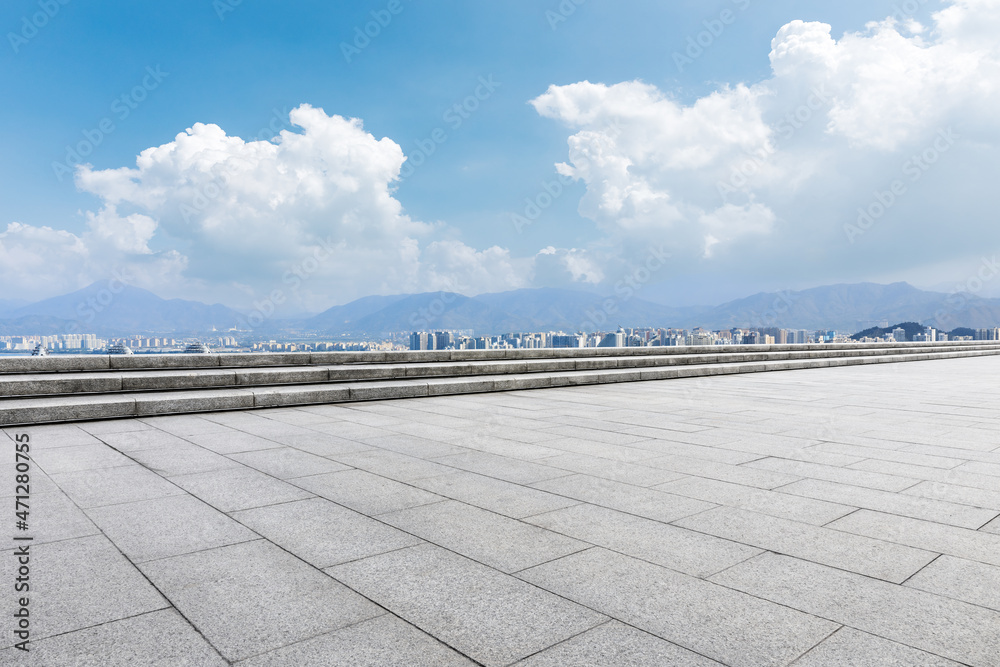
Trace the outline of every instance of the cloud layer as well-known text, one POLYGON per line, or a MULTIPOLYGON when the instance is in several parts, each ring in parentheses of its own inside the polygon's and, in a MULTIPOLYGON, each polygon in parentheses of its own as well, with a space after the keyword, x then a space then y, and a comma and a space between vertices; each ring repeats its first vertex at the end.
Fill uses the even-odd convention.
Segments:
POLYGON ((996 0, 959 0, 933 16, 933 26, 923 27, 905 15, 869 24, 864 31, 833 39, 830 25, 795 20, 780 28, 771 45, 772 78, 749 85, 733 84, 686 105, 644 82, 555 84, 532 102, 539 115, 557 120, 570 129, 568 160, 556 169, 586 183, 587 192, 578 210, 606 234, 599 246, 619 248, 619 260, 635 262, 635 250, 652 241, 667 243, 672 252, 674 275, 695 272, 730 280, 739 275, 780 283, 793 287, 840 279, 846 281, 901 273, 918 282, 921 267, 947 259, 974 268, 985 245, 994 251, 1000 240, 990 199, 1000 126, 1000 49, 1000 3, 996 0))
POLYGON ((996 252, 1000 237, 991 196, 1000 138, 1000 0, 954 0, 925 27, 904 15, 871 23, 863 31, 834 38, 830 25, 793 20, 779 29, 770 46, 771 77, 763 81, 725 85, 700 99, 684 102, 642 81, 554 85, 530 102, 541 116, 558 121, 569 130, 567 159, 556 170, 587 185, 578 211, 598 229, 582 247, 546 247, 519 258, 500 245, 478 249, 461 242, 462 222, 430 223, 412 219, 394 193, 406 155, 392 138, 377 139, 357 121, 302 104, 289 114, 293 127, 270 141, 243 140, 214 125, 197 123, 167 143, 143 150, 132 167, 76 170, 76 187, 99 198, 97 210, 83 212, 83 232, 11 222, 0 234, 0 282, 10 293, 36 299, 76 289, 120 270, 134 283, 165 295, 221 301, 247 308, 277 291, 293 310, 317 310, 369 294, 448 290, 469 293, 545 285, 612 286, 642 263, 652 246, 670 254, 670 263, 651 282, 686 276, 733 286, 802 287, 825 282, 900 278, 926 284, 979 265, 979 254, 996 252))

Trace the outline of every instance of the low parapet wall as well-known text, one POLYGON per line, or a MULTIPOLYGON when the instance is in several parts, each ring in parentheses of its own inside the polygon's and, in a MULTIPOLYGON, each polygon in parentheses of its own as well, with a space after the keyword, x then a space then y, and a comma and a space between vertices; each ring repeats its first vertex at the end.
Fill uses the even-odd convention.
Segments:
POLYGON ((823 351, 873 349, 896 349, 969 350, 979 347, 997 347, 1000 341, 951 341, 947 342, 879 343, 847 343, 768 345, 663 346, 649 347, 595 348, 551 348, 529 349, 411 351, 254 353, 160 354, 111 355, 106 354, 0 357, 0 374, 122 370, 201 369, 210 368, 246 368, 280 366, 306 366, 348 364, 403 363, 580 358, 627 356, 738 353, 760 353, 790 351, 823 351))

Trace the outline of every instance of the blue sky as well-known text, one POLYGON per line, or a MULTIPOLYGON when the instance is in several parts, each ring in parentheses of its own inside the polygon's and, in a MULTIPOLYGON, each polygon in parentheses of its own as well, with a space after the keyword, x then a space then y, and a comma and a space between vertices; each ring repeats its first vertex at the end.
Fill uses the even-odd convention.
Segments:
MULTIPOLYGON (((914 26, 865 27, 894 13, 904 3, 725 0, 714 2, 506 1, 502 2, 211 2, 148 3, 10 0, 0 7, 3 158, 0 162, 0 228, 19 223, 0 237, 0 285, 33 299, 70 291, 123 267, 137 284, 167 296, 198 297, 244 305, 275 289, 289 289, 288 268, 302 265, 324 241, 342 246, 295 291, 296 308, 314 310, 367 294, 451 288, 470 293, 550 284, 608 291, 643 260, 643 249, 665 238, 676 265, 650 280, 645 297, 675 303, 720 300, 764 289, 800 288, 831 282, 902 279, 941 289, 975 270, 979 248, 950 238, 933 240, 910 217, 929 214, 924 190, 941 201, 974 186, 963 167, 995 158, 995 128, 978 115, 967 117, 939 99, 966 96, 964 106, 987 108, 994 94, 995 37, 974 53, 989 85, 944 91, 935 75, 909 90, 865 79, 863 48, 842 39, 846 33, 874 43, 880 30, 897 33, 884 49, 940 50, 927 58, 947 71, 968 66, 969 55, 951 48, 970 26, 995 19, 997 2, 912 0, 914 26), (116 169, 135 168, 139 152, 168 144, 197 123, 217 125, 229 137, 269 139, 268 126, 293 131, 288 112, 302 104, 363 123, 363 134, 395 143, 413 165, 424 145, 435 149, 405 180, 378 177, 367 201, 322 198, 282 209, 271 202, 245 235, 202 210, 182 225, 154 194, 192 175, 174 163, 166 180, 140 179, 148 192, 123 194, 124 182, 109 184, 116 169), (791 54, 790 72, 778 77, 772 66, 772 39, 794 20, 828 27, 840 50, 830 105, 838 111, 792 137, 804 153, 788 148, 780 166, 793 175, 796 156, 834 151, 838 172, 817 175, 813 184, 741 190, 741 217, 731 229, 715 219, 740 213, 695 200, 655 211, 656 224, 619 209, 599 212, 587 203, 650 187, 646 202, 680 201, 689 190, 718 185, 718 177, 689 178, 705 164, 673 166, 665 157, 690 147, 667 143, 652 164, 636 153, 636 137, 663 135, 671 121, 682 134, 714 122, 713 141, 728 132, 723 124, 761 116, 780 152, 780 114, 760 102, 811 89, 798 74, 810 70, 809 47, 791 54), (856 239, 842 229, 897 177, 908 150, 923 148, 944 127, 965 123, 960 142, 891 211, 856 239), (568 154, 567 139, 602 134, 624 99, 625 128, 615 154, 631 163, 627 183, 608 190, 609 172, 586 175, 568 154), (784 255, 771 253, 783 224, 794 225, 831 192, 852 193, 854 199, 824 223, 836 234, 801 235, 784 255), (749 114, 710 115, 699 121, 661 114, 660 97, 681 111, 742 84, 752 89, 749 114), (518 230, 513 219, 556 178, 557 162, 569 163, 564 190, 531 225, 518 230), (940 113, 895 129, 900 114, 870 101, 910 96, 940 113), (570 89, 543 113, 536 102, 550 88, 583 83, 603 84, 613 92, 595 104, 592 90, 570 89), (90 179, 55 166, 80 142, 98 143, 87 157, 90 179), (458 124, 448 110, 483 88, 482 79, 497 83, 458 124), (821 248, 806 262, 805 239, 823 244, 848 239, 828 260, 821 248), (630 116, 628 83, 647 86, 637 103, 650 111, 630 116), (858 114, 886 113, 884 128, 859 130, 858 114), (386 24, 366 46, 354 37, 380 15, 386 24), (681 68, 674 60, 700 35, 706 46, 681 68), (962 14, 937 35, 934 13, 948 8, 962 14), (268 255, 267 234, 298 240, 268 255), (583 118, 574 113, 588 104, 604 105, 583 118), (208 235, 224 226, 233 243, 208 235), (863 100, 849 92, 865 85, 872 88, 863 100), (344 43, 363 46, 345 58, 344 43), (845 183, 863 173, 865 183, 845 183)), ((934 211, 935 216, 988 217, 979 205, 934 211)), ((787 43, 823 43, 822 31, 796 30, 787 43)), ((966 230, 991 254, 985 219, 966 230)), ((306 166, 283 163, 275 169, 324 169, 330 154, 306 166)), ((227 197, 228 210, 260 205, 227 197)), ((743 154, 754 154, 751 139, 736 139, 743 154)), ((367 173, 365 164, 351 162, 345 169, 367 173)), ((338 132, 336 141, 351 143, 354 135, 338 132)))

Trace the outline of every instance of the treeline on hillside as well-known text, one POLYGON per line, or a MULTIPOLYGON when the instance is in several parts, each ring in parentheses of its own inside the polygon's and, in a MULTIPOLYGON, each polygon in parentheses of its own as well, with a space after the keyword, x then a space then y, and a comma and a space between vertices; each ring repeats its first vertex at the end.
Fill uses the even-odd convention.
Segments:
MULTIPOLYGON (((859 340, 866 337, 876 338, 879 337, 884 337, 892 333, 895 329, 900 328, 904 329, 906 333, 905 341, 913 341, 916 334, 925 332, 927 327, 918 323, 912 322, 904 322, 884 328, 878 327, 872 327, 859 332, 850 337, 854 340, 859 340)), ((975 336, 975 330, 965 327, 959 327, 950 332, 946 332, 950 338, 961 336, 975 336)))

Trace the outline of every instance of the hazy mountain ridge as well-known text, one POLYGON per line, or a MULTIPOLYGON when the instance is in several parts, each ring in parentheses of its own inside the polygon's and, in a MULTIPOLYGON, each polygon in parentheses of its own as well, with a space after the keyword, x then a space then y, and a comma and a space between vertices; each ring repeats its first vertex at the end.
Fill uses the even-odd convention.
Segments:
MULTIPOLYGON (((1000 325, 1000 300, 924 291, 905 283, 889 284, 862 283, 823 286, 800 291, 756 294, 715 306, 674 308, 637 298, 625 299, 588 292, 554 288, 524 289, 469 297, 447 292, 364 297, 305 319, 268 319, 255 328, 259 331, 297 330, 330 335, 378 336, 392 331, 468 329, 484 335, 518 331, 574 331, 612 330, 618 327, 710 328, 769 327, 817 330, 832 329, 852 333, 886 322, 913 321, 947 330, 959 327, 979 328, 1000 325)), ((0 334, 58 334, 75 330, 108 335, 151 333, 226 331, 233 327, 248 329, 248 317, 228 307, 178 299, 165 300, 148 291, 128 286, 113 295, 99 283, 76 292, 0 312, 0 334)))

